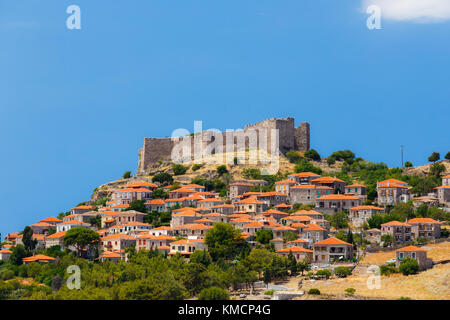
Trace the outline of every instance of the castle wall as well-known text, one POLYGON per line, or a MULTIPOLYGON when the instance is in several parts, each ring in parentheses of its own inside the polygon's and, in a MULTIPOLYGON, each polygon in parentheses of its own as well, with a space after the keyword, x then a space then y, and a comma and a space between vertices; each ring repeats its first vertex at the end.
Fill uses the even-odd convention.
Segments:
MULTIPOLYGON (((256 133, 256 147, 262 147, 260 139, 266 139, 268 152, 273 154, 277 150, 272 150, 272 139, 276 139, 271 134, 271 129, 278 129, 279 137, 279 150, 284 153, 290 150, 298 150, 303 152, 309 150, 310 146, 310 127, 308 122, 301 123, 299 127, 295 127, 294 118, 287 118, 277 119, 273 118, 261 121, 254 124, 245 126, 243 132, 246 136, 244 137, 245 141, 244 145, 247 150, 249 147, 249 142, 256 133), (267 132, 266 136, 258 135, 263 129, 267 132)), ((170 138, 145 138, 143 147, 139 151, 139 157, 138 172, 143 172, 149 169, 152 165, 156 164, 160 161, 171 161, 172 157, 172 150, 181 150, 181 144, 187 145, 191 145, 191 157, 194 157, 194 152, 199 152, 207 148, 211 148, 211 144, 216 138, 211 132, 205 131, 197 135, 185 137, 184 140, 175 141, 170 138)), ((240 151, 237 146, 238 142, 236 136, 231 136, 224 133, 223 140, 216 143, 223 146, 223 152, 228 152, 225 148, 227 141, 227 137, 234 140, 233 147, 234 151, 240 151)), ((218 154, 221 150, 215 150, 218 154)))

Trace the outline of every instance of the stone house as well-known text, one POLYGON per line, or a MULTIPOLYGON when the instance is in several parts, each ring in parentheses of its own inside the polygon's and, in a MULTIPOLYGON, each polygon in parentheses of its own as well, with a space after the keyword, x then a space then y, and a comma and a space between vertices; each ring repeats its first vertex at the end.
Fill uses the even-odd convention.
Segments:
POLYGON ((243 212, 255 215, 256 214, 261 213, 267 210, 267 204, 261 201, 260 201, 253 197, 251 197, 238 201, 234 203, 235 208, 235 212, 243 212))
POLYGON ((219 205, 214 206, 211 208, 212 212, 213 213, 217 213, 225 215, 229 215, 234 213, 234 205, 230 204, 221 204, 219 205))
POLYGON ((441 224, 440 222, 430 218, 414 218, 406 222, 411 226, 411 230, 413 239, 423 238, 432 239, 436 239, 440 238, 441 232, 441 224))
POLYGON ((312 244, 313 252, 313 263, 331 263, 335 261, 340 261, 351 260, 353 257, 353 245, 336 238, 332 237, 312 244))
POLYGON ((71 229, 71 228, 78 227, 90 228, 90 224, 86 223, 76 220, 71 220, 69 221, 60 223, 56 225, 56 232, 58 233, 63 231, 67 231, 71 229))
POLYGON ((229 217, 225 214, 223 214, 216 212, 212 212, 214 213, 204 214, 203 217, 212 220, 216 222, 227 222, 229 221, 229 217))
POLYGON ((238 196, 250 191, 250 189, 253 185, 253 184, 245 182, 237 182, 229 184, 229 196, 230 198, 238 196))
POLYGON ((320 175, 310 172, 303 172, 299 173, 295 173, 288 175, 288 180, 290 180, 294 181, 298 184, 305 185, 311 184, 311 180, 315 179, 320 178, 320 175))
POLYGON ((224 204, 224 201, 220 199, 216 198, 206 198, 208 199, 203 199, 199 201, 198 202, 198 207, 208 209, 212 209, 212 207, 219 205, 224 204))
POLYGON ((185 210, 175 213, 172 214, 172 218, 170 224, 173 229, 178 228, 176 227, 182 226, 188 224, 194 223, 194 221, 202 218, 203 216, 195 211, 193 210, 185 210))
POLYGON ((190 189, 196 192, 204 192, 205 190, 205 186, 200 185, 196 184, 190 184, 186 185, 182 185, 182 188, 190 189))
POLYGON ((366 240, 373 244, 376 244, 381 242, 381 231, 380 229, 372 228, 373 229, 365 230, 364 232, 364 236, 366 240))
POLYGON ((445 176, 442 179, 442 186, 450 186, 450 174, 445 176))
POLYGON ((407 258, 411 258, 416 260, 418 262, 419 266, 419 270, 423 271, 430 268, 434 265, 433 264, 432 260, 427 258, 427 251, 424 249, 414 246, 406 246, 408 247, 401 248, 397 250, 396 251, 396 267, 398 268, 403 260, 407 258))
POLYGON ((207 247, 203 239, 183 239, 181 240, 175 241, 171 243, 170 244, 170 250, 169 255, 174 255, 178 253, 179 253, 184 256, 189 257, 190 254, 197 250, 202 250, 207 249, 207 247))
POLYGON ((306 239, 312 243, 320 242, 328 237, 329 231, 318 225, 314 224, 309 224, 303 229, 302 234, 302 238, 306 239))
POLYGON ((377 200, 380 205, 393 205, 402 202, 407 202, 411 200, 411 196, 409 192, 408 183, 395 179, 389 179, 377 183, 377 200))
POLYGON ((94 209, 94 207, 90 205, 82 205, 75 207, 71 209, 71 214, 79 214, 87 212, 93 209, 94 209))
POLYGON ((267 204, 267 206, 274 206, 287 202, 287 200, 288 196, 280 192, 264 192, 257 195, 256 194, 256 199, 263 202, 267 204))
POLYGON ((325 213, 329 214, 333 214, 339 212, 361 205, 361 199, 355 196, 344 195, 340 194, 333 194, 329 195, 323 196, 317 199, 316 204, 316 210, 325 213))
POLYGON ((113 192, 112 196, 112 200, 117 204, 129 204, 134 201, 139 200, 143 200, 144 202, 152 198, 152 191, 146 188, 123 188, 117 190, 113 192))
POLYGON ((12 253, 12 251, 5 249, 0 249, 0 260, 3 261, 8 261, 12 253))
POLYGON ((204 224, 198 223, 194 223, 190 224, 187 224, 179 226, 174 228, 175 234, 181 236, 186 237, 190 237, 200 239, 204 238, 208 230, 212 228, 211 226, 208 226, 204 224))
POLYGON ((145 202, 145 205, 150 212, 154 212, 152 211, 159 212, 164 212, 166 208, 165 201, 162 199, 153 199, 151 200, 147 200, 149 201, 145 202))
POLYGON ((106 252, 102 252, 99 258, 99 259, 102 263, 106 261, 109 261, 113 263, 117 263, 121 260, 123 260, 125 255, 118 252, 108 251, 104 251, 106 252))
POLYGON ((345 188, 345 192, 343 192, 347 195, 351 195, 359 197, 363 202, 367 200, 367 188, 365 185, 359 184, 353 184, 351 185, 346 185, 345 188))
POLYGON ((154 228, 150 230, 150 234, 154 236, 166 235, 170 235, 170 237, 174 233, 172 228, 167 226, 162 226, 160 227, 154 228))
POLYGON ((321 178, 314 179, 310 181, 312 185, 313 184, 319 186, 329 187, 333 189, 335 191, 332 193, 343 193, 345 189, 346 182, 342 180, 335 177, 319 177, 321 178))
POLYGON ((104 251, 120 251, 125 249, 136 243, 136 237, 130 236, 131 235, 122 234, 118 233, 118 234, 109 235, 105 237, 100 238, 100 244, 99 242, 100 248, 104 251))
POLYGON ((287 248, 294 247, 302 247, 306 249, 307 249, 310 247, 310 243, 308 240, 301 238, 295 240, 287 242, 286 245, 287 248))
POLYGON ((291 232, 297 233, 297 229, 287 226, 280 225, 272 229, 273 235, 274 237, 279 238, 283 238, 286 233, 291 232))
POLYGON ((450 185, 445 185, 435 188, 437 191, 437 196, 439 203, 443 205, 450 206, 450 185))
POLYGON ((379 213, 381 214, 385 212, 383 208, 370 205, 361 205, 363 206, 359 206, 351 208, 350 207, 349 216, 349 220, 352 224, 353 226, 358 227, 362 227, 372 215, 379 213))
POLYGON ((169 252, 170 248, 170 244, 176 240, 175 236, 165 235, 154 236, 150 234, 141 234, 136 239, 136 250, 151 250, 158 249, 161 253, 169 252))
POLYGON ((290 192, 290 187, 297 185, 297 182, 293 180, 281 180, 283 181, 279 181, 275 182, 275 191, 278 192, 285 194, 287 196, 289 196, 290 192))
POLYGON ((394 237, 393 238, 395 243, 401 243, 408 242, 412 240, 412 226, 409 224, 397 221, 392 221, 381 225, 381 236, 386 235, 384 234, 389 234, 394 237))
POLYGON ((144 218, 146 214, 135 210, 130 210, 128 211, 124 211, 116 213, 118 214, 114 217, 115 219, 117 224, 126 224, 134 222, 144 222, 144 218))
POLYGON ((57 245, 61 247, 61 250, 64 250, 63 238, 67 231, 62 231, 53 234, 46 237, 45 242, 45 248, 47 249, 53 246, 57 246, 57 245))
POLYGON ((334 190, 332 188, 325 186, 319 186, 310 184, 308 185, 298 185, 290 187, 290 193, 289 197, 291 203, 299 203, 309 205, 315 205, 318 198, 325 195, 329 195, 334 193, 334 190))
POLYGON ((284 256, 288 256, 290 252, 292 253, 296 260, 297 261, 301 261, 306 259, 308 262, 312 262, 313 258, 313 251, 308 249, 306 249, 303 247, 292 246, 287 248, 281 249, 276 251, 277 254, 284 256))
POLYGON ((48 234, 50 230, 54 230, 56 229, 55 225, 44 222, 38 222, 38 223, 31 225, 30 226, 30 227, 33 231, 34 234, 48 234))
POLYGON ((169 191, 169 199, 176 199, 190 196, 198 192, 191 189, 181 187, 181 188, 176 189, 171 191, 169 191))

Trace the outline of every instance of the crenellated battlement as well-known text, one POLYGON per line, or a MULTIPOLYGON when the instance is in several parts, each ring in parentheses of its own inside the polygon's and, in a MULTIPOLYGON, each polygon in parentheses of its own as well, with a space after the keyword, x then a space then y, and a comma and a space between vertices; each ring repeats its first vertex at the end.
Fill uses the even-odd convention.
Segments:
MULTIPOLYGON (((246 133, 253 131, 260 132, 263 128, 267 133, 267 145, 271 147, 272 139, 272 129, 278 129, 278 144, 280 152, 284 153, 291 150, 296 150, 304 152, 310 149, 310 125, 306 122, 301 123, 298 127, 295 127, 295 120, 291 117, 283 118, 271 118, 260 121, 254 124, 245 125, 243 132, 246 133)), ((144 145, 139 151, 139 157, 138 172, 144 172, 154 165, 161 161, 171 161, 172 151, 180 142, 176 139, 168 138, 144 138, 144 145)), ((206 148, 213 141, 208 138, 203 138, 209 136, 210 131, 204 131, 200 134, 200 138, 193 136, 190 137, 192 149, 200 147, 206 148)), ((234 148, 238 148, 236 139, 233 138, 234 148)), ((223 145, 227 144, 226 138, 223 138, 223 145)), ((248 148, 248 141, 245 141, 245 147, 248 148)), ((258 136, 258 146, 260 144, 258 136)))

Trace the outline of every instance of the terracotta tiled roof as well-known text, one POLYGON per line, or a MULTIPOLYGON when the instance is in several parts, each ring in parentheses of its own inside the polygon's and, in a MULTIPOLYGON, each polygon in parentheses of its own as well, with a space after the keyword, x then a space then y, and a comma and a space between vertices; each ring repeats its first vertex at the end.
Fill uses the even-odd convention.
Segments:
POLYGON ((275 184, 297 184, 297 182, 292 180, 283 180, 275 182, 275 184))
POLYGON ((383 226, 409 226, 410 228, 411 224, 410 226, 409 224, 397 221, 392 221, 388 222, 380 225, 383 226))
POLYGON ((430 218, 413 218, 415 219, 411 219, 407 222, 410 223, 433 223, 440 224, 441 222, 435 220, 430 218))
POLYGON ((289 177, 292 176, 301 177, 299 178, 306 177, 320 177, 320 175, 310 172, 302 172, 300 173, 294 173, 289 175, 289 177))
POLYGON ((44 219, 39 222, 61 222, 63 221, 54 217, 50 217, 45 219, 44 219))
POLYGON ((334 237, 332 237, 315 243, 312 245, 345 245, 352 246, 352 244, 350 244, 339 239, 334 237))
POLYGON ((64 236, 66 233, 66 231, 60 231, 62 232, 58 232, 53 234, 46 237, 46 239, 58 239, 64 237, 64 236))
POLYGON ((360 200, 358 197, 354 196, 345 195, 339 194, 329 194, 331 195, 326 195, 318 198, 318 200, 360 200))
POLYGON ((427 250, 414 246, 410 245, 412 246, 408 246, 395 250, 398 251, 424 251, 426 252, 427 250))
POLYGON ((342 182, 346 182, 338 178, 325 176, 326 177, 322 177, 312 180, 310 181, 312 182, 321 183, 325 183, 342 182))
POLYGON ((364 210, 380 210, 384 211, 384 208, 374 206, 370 205, 363 205, 361 206, 354 207, 349 209, 353 211, 364 210))
POLYGON ((290 253, 288 252, 297 253, 313 253, 313 251, 311 250, 306 249, 302 247, 298 247, 294 246, 292 247, 279 250, 275 251, 278 253, 290 253))
POLYGON ((29 262, 40 261, 47 262, 54 261, 55 259, 55 258, 39 254, 38 254, 31 257, 23 258, 24 263, 25 262, 29 262))

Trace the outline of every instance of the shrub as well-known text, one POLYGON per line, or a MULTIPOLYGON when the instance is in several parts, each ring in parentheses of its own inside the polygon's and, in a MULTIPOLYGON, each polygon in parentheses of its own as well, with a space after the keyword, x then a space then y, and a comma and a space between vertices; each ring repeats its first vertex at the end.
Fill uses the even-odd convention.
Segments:
POLYGON ((192 166, 192 170, 195 171, 199 170, 201 167, 201 165, 199 164, 195 164, 192 166))
POLYGON ((295 165, 294 169, 295 173, 308 172, 310 172, 318 174, 322 174, 322 170, 320 167, 316 167, 308 161, 307 160, 303 160, 301 161, 295 165))
POLYGON ((336 267, 334 270, 334 274, 339 277, 341 277, 343 278, 348 276, 351 275, 351 270, 347 267, 336 267))
POLYGON ((400 265, 399 270, 403 275, 408 275, 415 274, 419 271, 419 267, 418 263, 415 259, 409 258, 407 258, 403 260, 400 265))
POLYGON ((321 293, 319 289, 315 288, 311 288, 310 290, 309 288, 308 294, 313 295, 320 295, 321 293))
POLYGON ((297 151, 291 150, 286 153, 286 157, 291 163, 295 163, 300 161, 302 158, 299 152, 297 151))
POLYGON ((307 159, 318 161, 321 160, 320 154, 314 149, 311 149, 304 153, 304 154, 307 159))
POLYGON ((269 290, 265 292, 264 295, 274 295, 272 294, 276 291, 272 290, 269 290))
POLYGON ((199 295, 199 300, 229 300, 229 295, 227 291, 219 287, 217 287, 213 286, 213 287, 206 288, 201 291, 199 295))
POLYGON ((217 167, 217 173, 221 176, 226 173, 228 173, 228 169, 227 169, 226 165, 221 165, 217 167))
POLYGON ((315 275, 320 276, 324 276, 328 279, 331 275, 331 271, 327 269, 323 269, 318 271, 317 271, 315 275))
POLYGON ((404 165, 407 169, 408 168, 413 167, 413 165, 410 161, 406 161, 404 165))
POLYGON ((186 172, 188 168, 180 164, 173 164, 172 167, 172 169, 174 173, 174 175, 182 175, 186 172))
POLYGON ((123 179, 129 179, 131 176, 131 171, 126 171, 123 175, 123 179))
POLYGON ((393 273, 397 273, 399 272, 397 268, 395 267, 395 263, 388 263, 390 264, 380 266, 380 274, 383 275, 389 275, 393 273))
POLYGON ((173 178, 172 177, 169 173, 163 172, 157 174, 152 178, 152 182, 158 182, 162 184, 168 184, 173 182, 173 178))
POLYGON ((354 294, 356 291, 356 289, 352 288, 349 288, 345 289, 345 294, 349 296, 355 295, 354 294))

